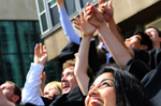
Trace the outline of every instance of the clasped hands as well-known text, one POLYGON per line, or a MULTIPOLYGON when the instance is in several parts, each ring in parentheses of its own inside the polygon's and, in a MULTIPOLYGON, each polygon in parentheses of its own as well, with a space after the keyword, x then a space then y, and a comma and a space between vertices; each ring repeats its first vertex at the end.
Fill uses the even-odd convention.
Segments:
POLYGON ((112 1, 110 0, 107 2, 104 0, 99 0, 98 2, 98 6, 96 7, 95 5, 88 3, 80 14, 75 18, 74 19, 74 24, 77 29, 82 33, 82 37, 89 36, 93 36, 95 31, 101 29, 99 28, 104 27, 104 25, 108 26, 108 25, 113 18, 113 14, 112 1))

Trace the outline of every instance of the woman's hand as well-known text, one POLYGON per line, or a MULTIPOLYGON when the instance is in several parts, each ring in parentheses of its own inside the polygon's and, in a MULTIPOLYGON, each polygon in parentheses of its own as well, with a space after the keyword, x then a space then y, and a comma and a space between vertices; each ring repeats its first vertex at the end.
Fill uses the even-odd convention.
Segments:
POLYGON ((107 2, 104 0, 99 0, 98 3, 98 9, 102 14, 104 18, 106 21, 107 22, 111 21, 113 18, 113 13, 112 0, 110 0, 107 2))
POLYGON ((81 31, 79 32, 81 32, 83 36, 93 36, 93 35, 96 30, 95 26, 94 26, 87 21, 87 17, 88 17, 86 13, 85 12, 81 12, 79 16, 74 19, 74 24, 77 29, 81 31))
POLYGON ((87 17, 88 22, 94 26, 98 29, 99 29, 103 22, 104 24, 105 22, 105 21, 101 12, 99 11, 98 10, 95 6, 91 4, 87 4, 87 6, 85 8, 85 13, 87 14, 86 18, 87 17))

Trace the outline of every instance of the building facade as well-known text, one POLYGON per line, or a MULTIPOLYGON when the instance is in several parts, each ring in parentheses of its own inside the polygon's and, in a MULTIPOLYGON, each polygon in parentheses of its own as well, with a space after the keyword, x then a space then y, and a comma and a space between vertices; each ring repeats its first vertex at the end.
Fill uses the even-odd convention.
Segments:
MULTIPOLYGON (((127 36, 132 32, 138 28, 143 28, 149 25, 153 25, 159 28, 161 28, 160 21, 161 23, 161 13, 160 15, 161 7, 161 1, 159 0, 113 0, 114 14, 114 16, 115 20, 118 24, 123 30, 127 36)), ((50 60, 54 59, 60 52, 67 42, 67 40, 64 35, 63 31, 60 25, 59 20, 58 10, 56 4, 56 0, 36 0, 38 17, 39 18, 41 33, 41 37, 44 41, 44 42, 47 47, 49 59, 50 60)), ((71 19, 78 14, 88 1, 89 2, 97 3, 97 0, 64 0, 65 2, 65 6, 69 15, 70 15, 71 19)))
POLYGON ((0 68, 0 83, 2 83, 7 80, 10 80, 15 82, 20 86, 22 87, 24 83, 26 77, 26 73, 28 72, 30 64, 33 60, 33 51, 35 43, 39 41, 40 39, 40 32, 36 9, 35 1, 33 0, 0 0, 0 68))
MULTIPOLYGON (((150 25, 153 25, 160 29, 161 29, 161 13, 160 15, 161 7, 161 1, 159 0, 113 0, 114 14, 114 18, 117 23, 122 30, 123 33, 125 37, 130 35, 137 30, 140 30, 150 25)), ((54 77, 59 78, 61 69, 59 66, 59 62, 55 60, 55 57, 60 54, 61 51, 63 47, 67 44, 67 40, 62 29, 60 25, 58 11, 56 4, 56 0, 36 0, 36 2, 38 17, 40 23, 41 37, 43 40, 47 48, 48 54, 48 58, 49 62, 53 68, 49 68, 49 76, 48 78, 53 80, 54 77)), ((75 16, 80 12, 87 2, 92 2, 96 4, 97 4, 97 0, 64 0, 65 4, 65 7, 71 19, 75 16)))

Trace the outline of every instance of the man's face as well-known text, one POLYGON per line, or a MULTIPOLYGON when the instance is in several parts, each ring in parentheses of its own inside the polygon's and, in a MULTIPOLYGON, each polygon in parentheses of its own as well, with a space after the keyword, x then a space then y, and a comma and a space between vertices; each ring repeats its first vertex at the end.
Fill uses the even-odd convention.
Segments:
POLYGON ((71 90, 77 86, 77 84, 74 74, 74 67, 72 66, 65 68, 62 73, 61 81, 62 91, 63 94, 69 93, 71 90))
POLYGON ((154 28, 149 28, 145 30, 145 32, 150 38, 153 42, 159 42, 159 37, 160 39, 159 34, 154 28))
POLYGON ((3 83, 1 86, 0 84, 0 88, 3 94, 8 100, 12 101, 12 98, 14 94, 14 88, 15 88, 14 84, 7 82, 3 83))
POLYGON ((141 43, 140 45, 141 37, 140 35, 133 35, 132 37, 125 39, 125 44, 128 48, 135 49, 141 49, 141 43))

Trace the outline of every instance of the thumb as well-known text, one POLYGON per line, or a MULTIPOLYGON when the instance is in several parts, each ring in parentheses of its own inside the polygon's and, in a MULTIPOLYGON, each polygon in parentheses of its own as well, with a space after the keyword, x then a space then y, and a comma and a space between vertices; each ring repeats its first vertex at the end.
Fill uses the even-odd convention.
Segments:
POLYGON ((109 0, 107 6, 108 4, 108 8, 112 9, 113 8, 112 4, 112 0, 109 0))

